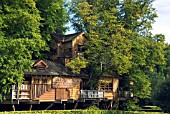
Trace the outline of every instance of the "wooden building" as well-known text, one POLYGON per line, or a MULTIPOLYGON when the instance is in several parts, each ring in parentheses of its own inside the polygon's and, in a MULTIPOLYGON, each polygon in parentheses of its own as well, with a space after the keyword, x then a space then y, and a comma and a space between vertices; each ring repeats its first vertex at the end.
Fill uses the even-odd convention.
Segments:
MULTIPOLYGON (((69 35, 54 35, 52 44, 51 45, 53 48, 53 52, 51 55, 50 60, 36 60, 32 67, 32 71, 28 72, 25 72, 24 81, 22 84, 13 85, 10 95, 8 95, 7 99, 1 102, 3 104, 30 104, 53 103, 76 103, 90 101, 107 101, 111 102, 119 100, 125 100, 132 97, 130 92, 121 90, 119 82, 122 80, 120 77, 112 76, 102 76, 99 81, 98 89, 94 90, 88 90, 84 88, 85 83, 89 80, 89 76, 86 74, 82 74, 78 75, 74 74, 68 70, 65 66, 71 59, 77 56, 83 56, 83 45, 87 38, 83 32, 69 35)), ((73 107, 75 108, 77 104, 73 107)), ((49 109, 49 107, 46 108, 49 109)))
POLYGON ((68 101, 69 103, 69 100, 73 101, 78 100, 78 99, 80 95, 81 85, 82 81, 87 79, 88 78, 87 75, 75 75, 67 70, 65 67, 58 63, 46 60, 38 60, 40 61, 36 61, 31 72, 26 72, 25 75, 25 79, 22 85, 13 85, 11 95, 11 97, 8 97, 12 103, 17 104, 24 102, 36 103, 45 102, 53 102, 60 103, 63 101, 68 101))
POLYGON ((85 42, 87 39, 87 38, 84 32, 80 32, 80 33, 71 34, 67 35, 62 35, 58 33, 57 33, 53 35, 53 39, 51 45, 52 50, 53 48, 52 52, 53 52, 50 58, 52 61, 56 61, 64 65, 65 65, 73 58, 79 56, 83 56, 84 49, 83 46, 85 42))

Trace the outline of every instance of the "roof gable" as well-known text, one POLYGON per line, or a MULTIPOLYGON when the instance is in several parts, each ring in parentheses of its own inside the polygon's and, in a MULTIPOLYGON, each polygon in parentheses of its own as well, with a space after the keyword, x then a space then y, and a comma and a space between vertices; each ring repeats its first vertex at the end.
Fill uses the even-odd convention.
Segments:
POLYGON ((65 35, 58 34, 54 34, 53 37, 55 40, 56 41, 65 42, 69 42, 73 40, 79 36, 82 35, 86 36, 85 35, 85 33, 83 32, 79 32, 77 33, 65 35))
POLYGON ((42 69, 46 69, 48 67, 47 63, 42 60, 38 61, 32 66, 35 68, 42 69))

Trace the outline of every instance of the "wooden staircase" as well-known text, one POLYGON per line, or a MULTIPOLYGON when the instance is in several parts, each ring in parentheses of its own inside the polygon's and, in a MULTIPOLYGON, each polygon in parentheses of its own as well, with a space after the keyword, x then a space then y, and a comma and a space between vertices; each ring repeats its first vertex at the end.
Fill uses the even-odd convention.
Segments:
POLYGON ((40 97, 35 98, 35 100, 46 101, 55 101, 55 89, 51 89, 47 91, 39 96, 40 97))

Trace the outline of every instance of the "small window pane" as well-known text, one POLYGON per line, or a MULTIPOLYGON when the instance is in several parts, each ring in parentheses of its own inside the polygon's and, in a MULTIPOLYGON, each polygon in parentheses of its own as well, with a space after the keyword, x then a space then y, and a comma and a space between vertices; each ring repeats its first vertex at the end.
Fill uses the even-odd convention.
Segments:
POLYGON ((43 78, 42 81, 43 85, 45 83, 47 83, 47 79, 45 78, 43 78))

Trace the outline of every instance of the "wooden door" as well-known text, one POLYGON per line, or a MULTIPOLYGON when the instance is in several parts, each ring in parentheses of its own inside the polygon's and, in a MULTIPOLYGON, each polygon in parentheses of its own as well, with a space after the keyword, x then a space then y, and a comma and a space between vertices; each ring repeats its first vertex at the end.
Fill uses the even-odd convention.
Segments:
POLYGON ((66 88, 56 88, 56 99, 65 100, 67 100, 69 97, 69 90, 66 88))

